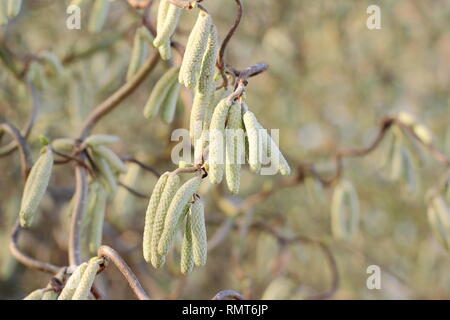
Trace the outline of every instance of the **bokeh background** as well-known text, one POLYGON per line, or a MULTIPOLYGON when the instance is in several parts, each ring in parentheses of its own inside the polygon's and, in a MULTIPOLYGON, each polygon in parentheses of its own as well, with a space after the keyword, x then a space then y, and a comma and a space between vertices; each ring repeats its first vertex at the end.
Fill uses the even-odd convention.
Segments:
MULTIPOLYGON (((155 270, 143 260, 141 247, 146 200, 129 195, 123 190, 110 198, 103 242, 121 252, 153 299, 207 299, 223 289, 233 289, 250 298, 308 299, 329 292, 333 279, 327 258, 320 246, 301 242, 281 248, 272 234, 257 228, 259 222, 268 225, 284 236, 300 236, 323 242, 337 261, 338 289, 327 299, 450 299, 450 255, 433 235, 427 220, 425 195, 446 173, 446 168, 422 150, 424 156, 415 167, 420 189, 413 193, 406 192, 404 181, 390 181, 380 163, 380 151, 344 162, 344 175, 356 188, 360 204, 360 225, 356 237, 350 241, 333 239, 330 226, 330 206, 333 188, 325 189, 311 179, 290 188, 283 188, 236 217, 230 219, 230 205, 242 203, 248 196, 277 184, 283 178, 276 176, 257 177, 246 169, 242 171, 242 190, 238 197, 231 197, 225 187, 212 187, 205 182, 201 193, 206 203, 207 228, 211 247, 207 265, 186 277, 180 275, 176 251, 162 270, 155 270), (369 290, 366 285, 368 265, 380 265, 382 290, 369 290)), ((293 169, 302 162, 315 163, 324 175, 333 173, 333 153, 340 149, 366 146, 373 138, 383 117, 407 110, 432 132, 435 147, 450 155, 450 31, 450 5, 449 1, 401 0, 394 1, 318 0, 244 0, 245 13, 242 22, 227 51, 227 61, 236 68, 243 68, 258 62, 266 62, 271 66, 267 72, 251 79, 247 92, 248 104, 266 128, 280 128, 280 145, 293 169), (381 7, 381 30, 370 30, 366 27, 367 7, 375 3, 381 7)), ((26 0, 20 15, 0 30, 0 119, 24 128, 31 109, 30 93, 24 83, 13 75, 11 68, 21 69, 27 57, 45 50, 53 52, 63 61, 65 75, 56 75, 44 67, 45 83, 39 88, 43 106, 29 140, 35 160, 40 148, 38 137, 43 134, 51 139, 75 136, 88 112, 124 84, 136 27, 140 25, 142 13, 119 0, 112 3, 107 23, 100 34, 90 34, 85 28, 90 9, 83 11, 82 30, 67 30, 66 24, 68 1, 26 0)), ((190 92, 182 92, 175 123, 167 125, 158 119, 148 120, 142 116, 142 109, 154 83, 168 67, 161 62, 139 89, 96 127, 94 132, 119 135, 123 141, 113 147, 120 155, 132 155, 162 172, 176 168, 170 159, 171 148, 170 135, 174 128, 188 127, 190 92)), ((15 261, 8 251, 9 236, 18 213, 23 185, 17 153, 0 159, 0 299, 21 299, 30 292, 47 284, 50 275, 26 268, 15 261)), ((74 186, 73 165, 57 166, 36 224, 21 235, 20 247, 32 256, 59 265, 67 265, 68 206, 74 186)), ((117 270, 112 266, 98 277, 97 285, 108 299, 134 299, 133 295, 117 270)), ((234 1, 204 0, 204 4, 211 13, 223 39, 236 15, 234 1)), ((196 17, 196 12, 184 12, 175 39, 184 44, 196 17)), ((156 180, 151 174, 141 171, 134 187, 149 196, 156 180)), ((4 136, 1 145, 10 141, 4 136)))

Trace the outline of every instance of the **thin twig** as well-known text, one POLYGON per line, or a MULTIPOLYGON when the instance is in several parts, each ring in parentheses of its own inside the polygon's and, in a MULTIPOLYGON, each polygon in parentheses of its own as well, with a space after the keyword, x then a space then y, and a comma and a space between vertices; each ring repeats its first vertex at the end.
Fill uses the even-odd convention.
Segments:
POLYGON ((136 296, 140 300, 150 300, 149 296, 142 287, 140 283, 135 275, 131 270, 127 264, 122 258, 115 250, 108 246, 103 245, 99 248, 98 252, 98 256, 106 259, 114 263, 114 264, 126 279, 130 287, 136 296))

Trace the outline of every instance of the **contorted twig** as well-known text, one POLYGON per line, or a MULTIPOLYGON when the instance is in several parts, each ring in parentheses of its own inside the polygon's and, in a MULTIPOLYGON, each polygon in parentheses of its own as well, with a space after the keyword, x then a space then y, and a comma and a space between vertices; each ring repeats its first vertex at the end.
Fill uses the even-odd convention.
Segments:
POLYGON ((20 250, 18 244, 19 240, 19 236, 22 229, 17 221, 14 227, 9 246, 11 252, 16 259, 29 268, 41 271, 52 274, 56 273, 62 268, 60 267, 46 262, 40 261, 27 255, 20 250))
POLYGON ((104 245, 99 248, 98 252, 98 256, 104 258, 108 261, 111 261, 115 265, 125 278, 131 288, 138 299, 143 300, 150 300, 150 298, 142 287, 137 278, 126 263, 116 251, 110 247, 104 245))

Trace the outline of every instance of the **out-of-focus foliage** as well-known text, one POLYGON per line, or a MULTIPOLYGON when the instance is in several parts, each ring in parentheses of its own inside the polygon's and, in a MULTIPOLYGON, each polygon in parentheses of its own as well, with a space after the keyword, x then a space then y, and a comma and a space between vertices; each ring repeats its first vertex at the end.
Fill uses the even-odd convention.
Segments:
MULTIPOLYGON (((239 69, 264 60, 270 65, 269 71, 250 80, 246 100, 266 128, 280 128, 280 145, 292 168, 301 162, 316 163, 324 175, 333 171, 332 155, 338 149, 365 146, 372 140, 383 117, 405 111, 415 115, 432 132, 434 144, 446 154, 450 155, 450 34, 449 29, 450 5, 448 1, 403 0, 377 2, 381 9, 381 30, 370 30, 366 27, 367 7, 372 1, 330 0, 244 1, 245 13, 241 26, 228 47, 228 62, 239 69)), ((359 228, 352 240, 337 240, 332 237, 330 208, 333 192, 308 178, 304 184, 280 190, 235 220, 233 229, 223 241, 208 254, 208 263, 186 277, 180 275, 177 262, 170 260, 164 269, 156 270, 144 262, 141 249, 146 199, 134 198, 108 203, 104 241, 123 255, 153 298, 209 298, 222 289, 232 288, 248 297, 302 299, 327 291, 331 285, 330 270, 322 252, 317 246, 300 243, 281 249, 270 233, 247 228, 253 223, 264 222, 285 236, 300 235, 325 242, 337 260, 339 286, 334 298, 366 299, 383 298, 450 298, 450 255, 433 235, 428 221, 425 195, 446 173, 445 167, 424 152, 424 161, 417 161, 417 152, 413 154, 418 189, 410 193, 404 180, 391 181, 380 163, 381 152, 376 151, 368 156, 344 161, 344 176, 355 187, 359 200, 359 228), (366 285, 368 265, 378 265, 381 269, 381 290, 369 290, 366 285)), ((140 16, 123 1, 113 1, 105 27, 97 35, 87 32, 88 18, 83 11, 82 30, 67 30, 66 1, 26 0, 19 16, 0 29, 0 119, 24 128, 32 105, 28 88, 10 72, 22 66, 15 60, 48 51, 56 55, 63 62, 63 74, 57 73, 48 64, 43 70, 46 80, 39 89, 43 100, 37 123, 29 140, 35 161, 40 151, 39 134, 51 139, 76 136, 87 114, 125 82, 136 27, 140 26, 140 16), (93 54, 79 54, 92 47, 97 47, 93 54)), ((189 127, 189 92, 183 91, 174 123, 168 125, 158 119, 148 120, 142 116, 142 109, 153 86, 168 67, 162 63, 131 97, 98 124, 94 132, 120 135, 122 143, 115 145, 117 154, 132 155, 163 172, 177 167, 170 161, 172 128, 189 127)), ((17 155, 0 158, 0 299, 22 298, 35 289, 45 287, 49 276, 20 266, 8 252, 9 234, 18 215, 23 187, 17 155)), ((56 167, 36 221, 31 230, 23 233, 21 248, 39 259, 61 265, 67 265, 68 206, 75 182, 71 165, 56 167)), ((213 242, 220 223, 228 217, 220 205, 224 199, 237 203, 283 178, 251 175, 247 170, 242 172, 240 196, 232 196, 224 189, 203 184, 204 189, 216 189, 204 194, 209 242, 213 242)), ((99 289, 115 300, 133 298, 124 279, 111 267, 97 280, 99 289)), ((223 39, 235 16, 234 1, 204 0, 203 4, 208 8, 223 39)), ((196 17, 195 13, 183 12, 175 39, 185 44, 196 17)), ((132 181, 135 188, 149 196, 156 181, 152 174, 142 172, 132 181)), ((10 141, 4 136, 2 145, 10 141)))

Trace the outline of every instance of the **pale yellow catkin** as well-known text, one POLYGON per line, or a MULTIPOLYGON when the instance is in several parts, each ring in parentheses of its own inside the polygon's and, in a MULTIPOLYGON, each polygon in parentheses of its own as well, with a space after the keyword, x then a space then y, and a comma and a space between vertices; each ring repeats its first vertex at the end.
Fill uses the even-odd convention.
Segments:
POLYGON ((356 234, 359 222, 359 207, 358 198, 355 189, 349 181, 343 180, 336 186, 333 194, 331 212, 331 223, 333 235, 338 238, 343 239, 351 240, 356 234))
POLYGON ((52 149, 53 147, 56 151, 63 152, 67 152, 72 151, 75 145, 75 140, 70 138, 59 138, 61 139, 56 139, 52 141, 52 149))
POLYGON ((204 206, 201 200, 197 200, 190 206, 190 211, 192 238, 193 252, 194 262, 196 266, 202 266, 206 264, 207 258, 207 237, 205 221, 204 212, 204 206))
MULTIPOLYGON (((7 16, 11 19, 17 16, 19 13, 22 6, 22 0, 7 0, 7 16)), ((4 1, 6 0, 1 0, 4 1)))
POLYGON ((162 119, 165 123, 169 124, 173 122, 175 115, 179 94, 181 88, 181 84, 175 79, 173 80, 175 80, 171 86, 167 95, 163 103, 162 110, 162 119))
POLYGON ((123 161, 110 149, 105 146, 100 145, 95 147, 94 148, 94 152, 95 152, 100 156, 106 160, 112 169, 120 173, 126 173, 127 171, 127 167, 123 161))
POLYGON ((290 175, 291 171, 291 169, 286 159, 282 153, 278 146, 272 138, 268 133, 267 130, 263 130, 262 133, 264 140, 268 141, 269 144, 266 149, 268 154, 270 158, 275 159, 277 166, 278 169, 281 174, 285 176, 290 175))
POLYGON ((158 50, 162 59, 162 60, 166 61, 171 59, 172 55, 171 51, 171 47, 170 40, 166 40, 162 45, 158 47, 158 50))
POLYGON ((82 276, 88 265, 89 264, 85 262, 78 266, 77 266, 73 273, 70 276, 66 282, 65 285, 58 298, 58 300, 71 300, 73 295, 75 292, 80 283, 82 276))
POLYGON ((168 171, 159 178, 154 188, 148 204, 146 212, 143 239, 143 255, 146 262, 151 263, 151 249, 152 233, 154 221, 157 212, 158 206, 166 184, 169 175, 168 171))
POLYGON ((4 1, 0 1, 0 26, 6 25, 8 22, 7 10, 6 3, 4 1))
POLYGON ((156 116, 159 112, 160 108, 166 97, 169 91, 171 85, 178 75, 179 71, 179 67, 173 67, 166 72, 158 81, 155 85, 145 106, 143 113, 146 118, 151 118, 156 116))
POLYGON ((102 134, 95 134, 86 138, 85 143, 87 145, 93 147, 100 145, 107 144, 112 144, 120 142, 120 138, 116 136, 112 135, 102 134))
POLYGON ((136 30, 133 42, 133 45, 129 64, 126 77, 127 81, 130 81, 134 75, 135 75, 138 70, 140 66, 146 51, 145 48, 145 44, 146 44, 142 36, 142 33, 141 28, 146 28, 144 27, 140 27, 140 28, 136 30))
POLYGON ((179 75, 179 82, 189 88, 194 88, 197 84, 197 79, 198 73, 201 67, 202 60, 207 47, 208 40, 211 29, 212 20, 209 14, 205 13, 204 11, 200 11, 196 22, 189 36, 179 75))
MULTIPOLYGON (((165 43, 165 42, 170 41, 171 36, 172 36, 176 29, 182 9, 172 4, 169 4, 162 24, 160 23, 157 24, 157 35, 153 42, 155 47, 159 47, 165 43)), ((161 0, 160 6, 163 5, 162 2, 169 2, 166 0, 161 0)))
POLYGON ((51 289, 50 289, 46 291, 42 297, 41 301, 42 300, 57 300, 58 298, 58 293, 51 289))
POLYGON ((104 25, 107 19, 108 14, 111 1, 109 0, 95 0, 90 17, 88 27, 88 31, 94 33, 100 32, 104 25))
POLYGON ((106 187, 108 191, 109 192, 113 194, 115 194, 115 193, 117 189, 117 180, 109 164, 106 160, 106 159, 98 155, 97 153, 93 152, 92 154, 92 158, 100 173, 101 179, 101 180, 106 187))
POLYGON ((22 227, 30 227, 35 217, 35 214, 40 203, 46 192, 50 179, 54 161, 53 154, 50 148, 46 146, 44 153, 43 152, 32 168, 26 182, 22 198, 20 212, 20 223, 22 227))
POLYGON ((197 91, 194 96, 194 98, 191 109, 190 120, 190 136, 193 142, 197 141, 201 136, 203 131, 204 117, 206 109, 210 102, 210 96, 201 93, 197 91))
POLYGON ((187 274, 191 272, 193 268, 194 264, 192 231, 192 222, 191 220, 192 218, 190 213, 186 217, 185 231, 182 243, 181 253, 181 257, 180 266, 182 274, 187 274))
POLYGON ((157 16, 157 30, 161 30, 163 27, 166 20, 167 13, 170 6, 170 2, 166 0, 161 0, 158 7, 157 16))
POLYGON ((259 173, 261 169, 261 150, 259 140, 259 135, 258 122, 254 114, 250 111, 246 111, 244 114, 243 119, 247 136, 248 144, 249 148, 248 155, 248 159, 251 170, 256 173, 259 173))
POLYGON ((92 215, 92 219, 90 228, 89 243, 89 247, 90 253, 95 254, 98 250, 102 243, 103 227, 104 220, 106 207, 107 194, 105 189, 100 186, 97 191, 95 205, 93 209, 92 215))
MULTIPOLYGON (((113 211, 112 210, 114 224, 122 228, 128 228, 132 222, 132 218, 136 212, 136 199, 134 195, 129 192, 126 188, 120 188, 114 198, 113 207, 112 205, 113 211)), ((128 167, 127 174, 123 178, 123 183, 127 186, 134 188, 139 180, 141 173, 141 169, 139 165, 134 163, 128 163, 127 166, 128 167)))
POLYGON ((72 297, 72 300, 86 300, 88 297, 98 271, 100 270, 100 266, 103 260, 99 258, 92 258, 89 262, 86 268, 81 277, 80 282, 75 291, 72 297))
POLYGON ((450 211, 448 207, 443 198, 439 196, 435 196, 430 202, 427 213, 429 222, 436 237, 447 250, 450 251, 450 211))
POLYGON ((227 98, 221 100, 215 109, 211 121, 210 130, 209 135, 210 133, 209 158, 209 170, 208 172, 211 183, 215 184, 219 184, 223 178, 225 158, 225 124, 229 108, 230 108, 231 104, 227 98))
POLYGON ((214 92, 215 88, 214 74, 216 69, 216 61, 218 53, 219 47, 219 42, 218 38, 217 29, 215 25, 211 23, 207 47, 205 54, 202 61, 201 66, 197 88, 198 88, 198 92, 204 95, 209 96, 214 92))
POLYGON ((166 255, 172 245, 174 237, 176 233, 176 227, 184 209, 186 205, 197 191, 200 185, 202 180, 201 176, 197 176, 192 178, 186 182, 181 186, 173 197, 169 207, 165 218, 163 231, 160 238, 157 250, 160 255, 166 255))
POLYGON ((176 174, 171 173, 168 178, 158 206, 153 224, 152 236, 151 245, 151 259, 152 265, 156 268, 161 267, 164 262, 163 258, 166 254, 159 254, 158 249, 158 245, 161 237, 165 230, 165 222, 169 207, 171 206, 172 199, 174 199, 180 184, 180 177, 176 174))
POLYGON ((242 121, 241 103, 236 103, 230 107, 227 123, 226 132, 226 150, 225 173, 228 189, 234 194, 238 194, 240 186, 240 172, 242 160, 241 158, 243 153, 244 135, 242 121))
POLYGON ((41 300, 45 292, 44 289, 38 289, 32 292, 23 299, 24 300, 41 300))

